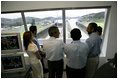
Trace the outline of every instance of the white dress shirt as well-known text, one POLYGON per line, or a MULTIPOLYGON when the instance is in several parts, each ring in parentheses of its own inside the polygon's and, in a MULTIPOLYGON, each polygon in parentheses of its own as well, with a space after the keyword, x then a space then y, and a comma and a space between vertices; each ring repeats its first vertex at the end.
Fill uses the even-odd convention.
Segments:
POLYGON ((57 61, 63 59, 64 57, 64 43, 60 40, 54 37, 50 37, 50 38, 44 41, 43 46, 45 53, 46 51, 46 56, 47 60, 53 61, 57 61))
POLYGON ((80 42, 80 40, 76 41, 74 41, 70 44, 65 44, 64 51, 66 55, 67 59, 67 66, 68 66, 75 69, 80 69, 86 66, 87 56, 89 51, 88 46, 86 43, 80 42))

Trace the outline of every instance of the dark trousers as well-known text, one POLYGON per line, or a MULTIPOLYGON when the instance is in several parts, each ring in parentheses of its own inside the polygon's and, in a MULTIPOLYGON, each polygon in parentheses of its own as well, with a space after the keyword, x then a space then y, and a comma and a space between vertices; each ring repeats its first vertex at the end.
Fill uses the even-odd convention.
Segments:
POLYGON ((85 69, 85 67, 81 69, 75 69, 71 68, 66 65, 66 70, 67 78, 85 78, 86 67, 85 69))
POLYGON ((55 78, 56 75, 56 78, 62 78, 64 66, 64 64, 63 60, 55 61, 49 61, 48 59, 48 66, 49 74, 49 78, 55 78))

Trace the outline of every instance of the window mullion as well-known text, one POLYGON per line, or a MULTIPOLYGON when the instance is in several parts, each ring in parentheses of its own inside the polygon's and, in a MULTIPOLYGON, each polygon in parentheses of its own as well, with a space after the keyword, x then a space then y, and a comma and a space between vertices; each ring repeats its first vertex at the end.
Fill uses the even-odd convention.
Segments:
POLYGON ((66 25, 65 18, 66 20, 65 15, 65 9, 62 10, 62 14, 63 26, 63 40, 65 44, 66 42, 66 25))
POLYGON ((25 30, 26 31, 28 31, 26 22, 24 12, 21 12, 22 17, 25 30))

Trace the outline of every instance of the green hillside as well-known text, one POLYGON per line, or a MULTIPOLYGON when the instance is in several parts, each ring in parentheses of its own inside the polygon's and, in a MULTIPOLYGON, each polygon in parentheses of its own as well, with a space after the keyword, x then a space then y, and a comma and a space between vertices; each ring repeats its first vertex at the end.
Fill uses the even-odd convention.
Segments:
POLYGON ((102 26, 100 27, 104 28, 104 14, 106 13, 102 12, 98 12, 100 13, 94 13, 82 16, 83 18, 83 24, 87 27, 90 22, 94 22, 98 24, 98 26, 102 26))

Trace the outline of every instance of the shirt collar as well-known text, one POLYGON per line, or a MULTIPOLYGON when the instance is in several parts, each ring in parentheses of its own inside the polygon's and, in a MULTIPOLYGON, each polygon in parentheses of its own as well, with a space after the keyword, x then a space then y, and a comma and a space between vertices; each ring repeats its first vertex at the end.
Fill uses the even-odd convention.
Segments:
POLYGON ((57 39, 55 37, 51 37, 48 39, 57 39))
POLYGON ((88 35, 91 36, 92 36, 97 34, 98 33, 94 32, 90 34, 88 35))
POLYGON ((79 40, 75 40, 77 41, 73 41, 72 43, 77 43, 81 41, 79 40))
POLYGON ((33 33, 33 37, 37 38, 37 35, 34 35, 33 33))

